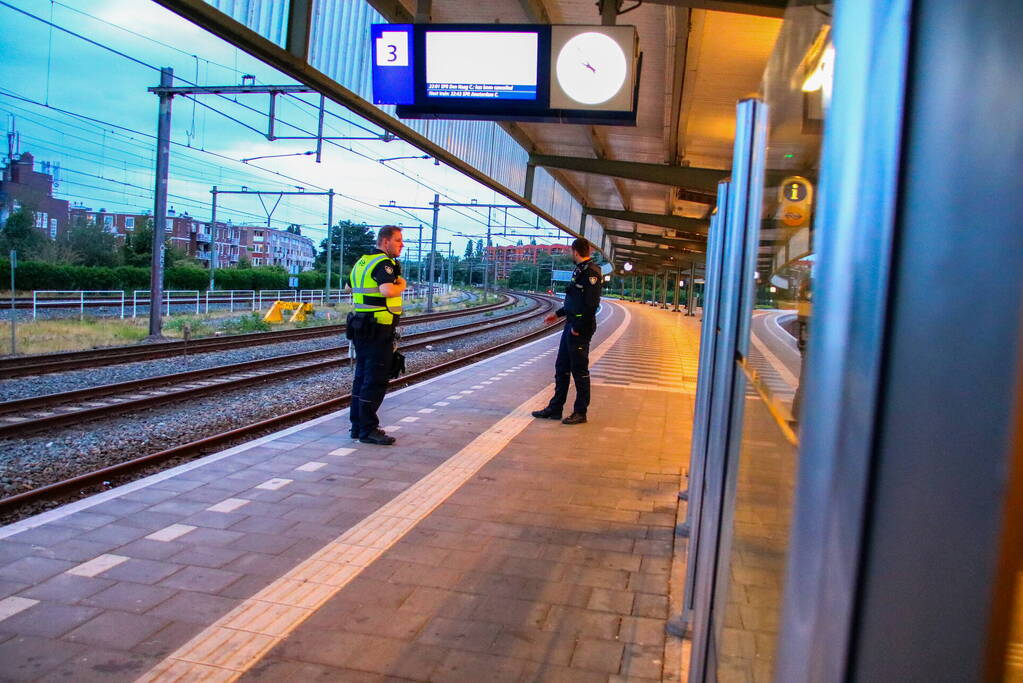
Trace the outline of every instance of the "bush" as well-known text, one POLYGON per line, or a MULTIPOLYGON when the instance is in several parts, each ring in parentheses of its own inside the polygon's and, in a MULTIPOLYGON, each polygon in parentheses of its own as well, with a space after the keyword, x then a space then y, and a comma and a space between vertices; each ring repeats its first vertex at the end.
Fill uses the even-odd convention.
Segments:
MULTIPOLYGON (((100 267, 50 264, 36 261, 19 261, 16 274, 16 286, 20 291, 33 290, 148 290, 150 285, 150 268, 132 266, 100 267)), ((253 268, 225 268, 214 271, 216 287, 222 290, 275 290, 288 289, 288 274, 281 266, 264 266, 253 268)), ((202 267, 182 266, 166 268, 164 282, 167 290, 192 290, 205 291, 209 285, 209 271, 202 267)), ((325 274, 319 271, 308 271, 298 275, 300 289, 324 289, 325 274)), ((8 259, 0 259, 0 288, 10 283, 10 265, 8 259)), ((336 289, 340 283, 339 274, 333 273, 336 289)))
POLYGON ((165 288, 169 290, 193 290, 204 291, 208 288, 209 282, 209 272, 203 268, 183 267, 166 268, 165 275, 165 288))
POLYGON ((230 333, 241 333, 269 331, 273 327, 268 323, 263 321, 261 314, 253 311, 250 315, 241 317, 239 320, 230 322, 223 326, 224 331, 230 333))
POLYGON ((252 285, 249 289, 288 289, 288 275, 284 268, 278 266, 264 267, 251 268, 252 277, 251 278, 252 285))

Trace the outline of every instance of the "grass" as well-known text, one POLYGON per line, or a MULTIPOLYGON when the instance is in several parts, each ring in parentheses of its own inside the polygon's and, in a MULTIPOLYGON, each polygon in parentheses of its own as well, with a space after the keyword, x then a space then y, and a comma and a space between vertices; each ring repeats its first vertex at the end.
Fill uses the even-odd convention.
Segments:
MULTIPOLYGON (((74 319, 19 321, 17 325, 17 350, 19 354, 32 354, 79 350, 109 346, 127 345, 143 341, 148 335, 148 317, 119 319, 86 317, 82 320, 74 319)), ((183 339, 186 326, 192 339, 223 334, 234 334, 263 331, 313 327, 342 323, 352 306, 339 304, 327 307, 316 305, 314 315, 303 322, 275 324, 263 323, 262 318, 265 311, 217 311, 204 314, 188 314, 163 317, 163 333, 166 338, 183 339)), ((436 311, 460 309, 482 304, 481 297, 470 301, 457 300, 463 293, 453 290, 450 294, 440 295, 434 301, 436 311)), ((0 326, 0 355, 10 355, 10 321, 1 321, 0 326)), ((421 313, 425 308, 425 300, 405 307, 406 314, 421 313)), ((488 299, 496 302, 496 296, 488 299)))
MULTIPOLYGON (((41 320, 26 322, 19 322, 16 329, 17 337, 17 349, 19 354, 67 351, 87 349, 99 346, 124 345, 140 341, 148 337, 148 321, 143 319, 130 320, 86 319, 82 321, 76 320, 41 320)), ((5 354, 10 354, 10 322, 4 322, 0 327, 0 351, 5 354)))

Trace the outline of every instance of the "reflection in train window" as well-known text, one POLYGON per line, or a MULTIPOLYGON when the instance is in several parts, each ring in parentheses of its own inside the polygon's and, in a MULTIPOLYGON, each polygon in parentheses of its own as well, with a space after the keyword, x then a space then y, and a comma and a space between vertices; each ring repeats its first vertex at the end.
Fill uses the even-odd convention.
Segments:
POLYGON ((762 83, 762 95, 769 113, 761 221, 759 227, 759 246, 753 285, 755 292, 746 354, 737 361, 747 379, 741 445, 735 477, 730 549, 721 559, 718 581, 724 586, 725 605, 715 609, 712 639, 718 681, 770 681, 773 675, 797 469, 799 420, 803 400, 801 385, 808 339, 812 331, 813 295, 816 263, 814 216, 823 125, 830 101, 834 53, 830 33, 830 4, 820 2, 815 6, 789 6, 762 83))

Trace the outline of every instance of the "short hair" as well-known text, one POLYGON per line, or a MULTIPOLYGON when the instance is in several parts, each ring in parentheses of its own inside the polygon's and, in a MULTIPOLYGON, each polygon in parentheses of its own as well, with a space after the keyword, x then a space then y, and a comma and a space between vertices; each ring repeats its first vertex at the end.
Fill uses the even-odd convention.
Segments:
POLYGON ((572 249, 578 254, 583 257, 588 257, 591 252, 591 245, 585 238, 576 238, 571 245, 572 249))
POLYGON ((384 241, 393 237, 394 233, 402 231, 402 227, 391 225, 381 227, 377 235, 377 245, 380 245, 384 241))

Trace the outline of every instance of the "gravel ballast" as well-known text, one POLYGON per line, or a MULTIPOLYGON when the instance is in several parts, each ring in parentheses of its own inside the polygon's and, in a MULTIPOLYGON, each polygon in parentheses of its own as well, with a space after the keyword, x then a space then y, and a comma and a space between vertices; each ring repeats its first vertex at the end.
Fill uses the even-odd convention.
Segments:
MULTIPOLYGON (((351 384, 351 368, 340 368, 324 373, 294 376, 185 403, 161 407, 118 418, 103 419, 70 428, 57 429, 52 433, 0 442, 0 496, 8 496, 115 464, 277 416, 349 393, 351 384)), ((441 343, 435 349, 406 351, 408 372, 427 369, 521 336, 542 327, 542 316, 538 316, 497 330, 479 332, 472 336, 441 343)), ((32 512, 54 505, 44 503, 33 507, 32 512)))
MULTIPOLYGON (((0 381, 0 402, 69 391, 193 370, 219 367, 230 364, 309 351, 338 348, 346 341, 337 334, 319 338, 195 354, 101 367, 17 378, 0 381)), ((500 316, 524 310, 533 304, 526 300, 513 307, 455 318, 401 326, 401 332, 406 335, 416 332, 437 330, 463 323, 496 321, 500 316)))

